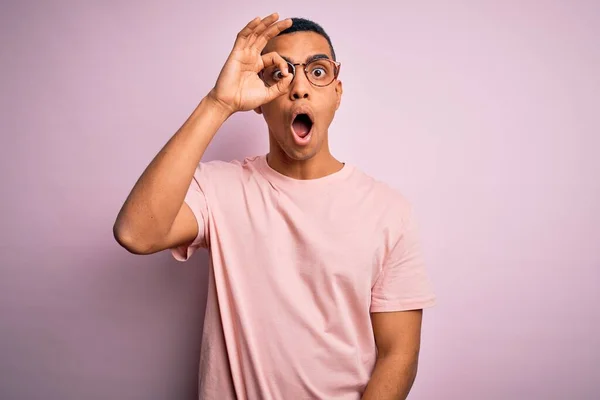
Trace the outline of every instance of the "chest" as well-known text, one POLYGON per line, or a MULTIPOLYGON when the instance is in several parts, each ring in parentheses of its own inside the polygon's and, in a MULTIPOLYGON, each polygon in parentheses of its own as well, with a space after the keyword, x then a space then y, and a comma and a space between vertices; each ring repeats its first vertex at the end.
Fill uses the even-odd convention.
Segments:
POLYGON ((221 251, 236 254, 235 258, 245 273, 269 273, 269 279, 277 284, 294 280, 305 282, 316 290, 336 286, 341 288, 370 290, 383 262, 383 231, 381 218, 376 210, 358 202, 333 197, 317 199, 299 198, 290 199, 286 197, 265 195, 251 205, 247 204, 241 196, 231 199, 212 214, 217 231, 227 232, 227 240, 219 239, 221 251))

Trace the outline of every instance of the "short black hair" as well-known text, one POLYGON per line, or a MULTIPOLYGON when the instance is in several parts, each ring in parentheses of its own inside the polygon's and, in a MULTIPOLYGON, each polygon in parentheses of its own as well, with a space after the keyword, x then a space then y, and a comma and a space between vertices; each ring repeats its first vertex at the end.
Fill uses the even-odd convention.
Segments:
POLYGON ((336 57, 331 40, 329 36, 321 26, 315 22, 304 18, 292 18, 292 26, 279 33, 277 36, 297 32, 314 32, 324 37, 327 41, 329 45, 331 54, 334 61, 336 61, 336 57))

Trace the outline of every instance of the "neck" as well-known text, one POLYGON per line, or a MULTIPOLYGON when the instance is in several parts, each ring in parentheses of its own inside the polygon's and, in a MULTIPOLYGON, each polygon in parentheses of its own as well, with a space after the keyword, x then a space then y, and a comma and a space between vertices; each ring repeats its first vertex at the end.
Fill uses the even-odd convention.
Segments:
POLYGON ((304 180, 321 178, 339 171, 345 165, 332 156, 329 150, 327 141, 324 141, 320 150, 313 156, 307 159, 300 160, 289 157, 283 150, 276 141, 271 138, 270 143, 270 150, 267 157, 267 161, 270 167, 281 174, 295 179, 304 180))

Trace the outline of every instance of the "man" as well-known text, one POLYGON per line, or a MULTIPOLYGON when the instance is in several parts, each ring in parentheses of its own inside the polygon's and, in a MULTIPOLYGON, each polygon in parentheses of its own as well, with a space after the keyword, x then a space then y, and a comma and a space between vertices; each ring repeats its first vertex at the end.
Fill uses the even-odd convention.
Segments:
POLYGON ((234 46, 213 88, 145 170, 127 198, 114 224, 115 239, 133 254, 150 254, 169 248, 178 260, 187 260, 199 247, 210 250, 209 290, 200 361, 200 399, 405 399, 416 376, 423 308, 432 306, 435 300, 422 263, 412 209, 407 200, 392 189, 333 157, 328 147, 328 128, 341 101, 342 83, 338 78, 340 69, 330 39, 319 25, 304 19, 280 20, 276 14, 252 20, 237 36, 234 46), (235 112, 252 110, 264 116, 268 127, 270 148, 268 155, 247 158, 242 162, 200 162, 205 150, 223 122, 235 112))

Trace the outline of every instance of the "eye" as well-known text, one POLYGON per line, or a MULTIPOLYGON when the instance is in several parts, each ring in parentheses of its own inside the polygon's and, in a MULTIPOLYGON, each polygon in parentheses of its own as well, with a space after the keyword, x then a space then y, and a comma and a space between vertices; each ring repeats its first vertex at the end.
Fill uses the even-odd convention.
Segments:
POLYGON ((315 78, 320 79, 324 78, 327 74, 327 70, 323 67, 319 67, 321 66, 313 68, 311 72, 311 73, 315 78))
POLYGON ((282 70, 276 69, 272 72, 271 76, 273 80, 277 81, 283 78, 283 75, 281 71, 282 70))

